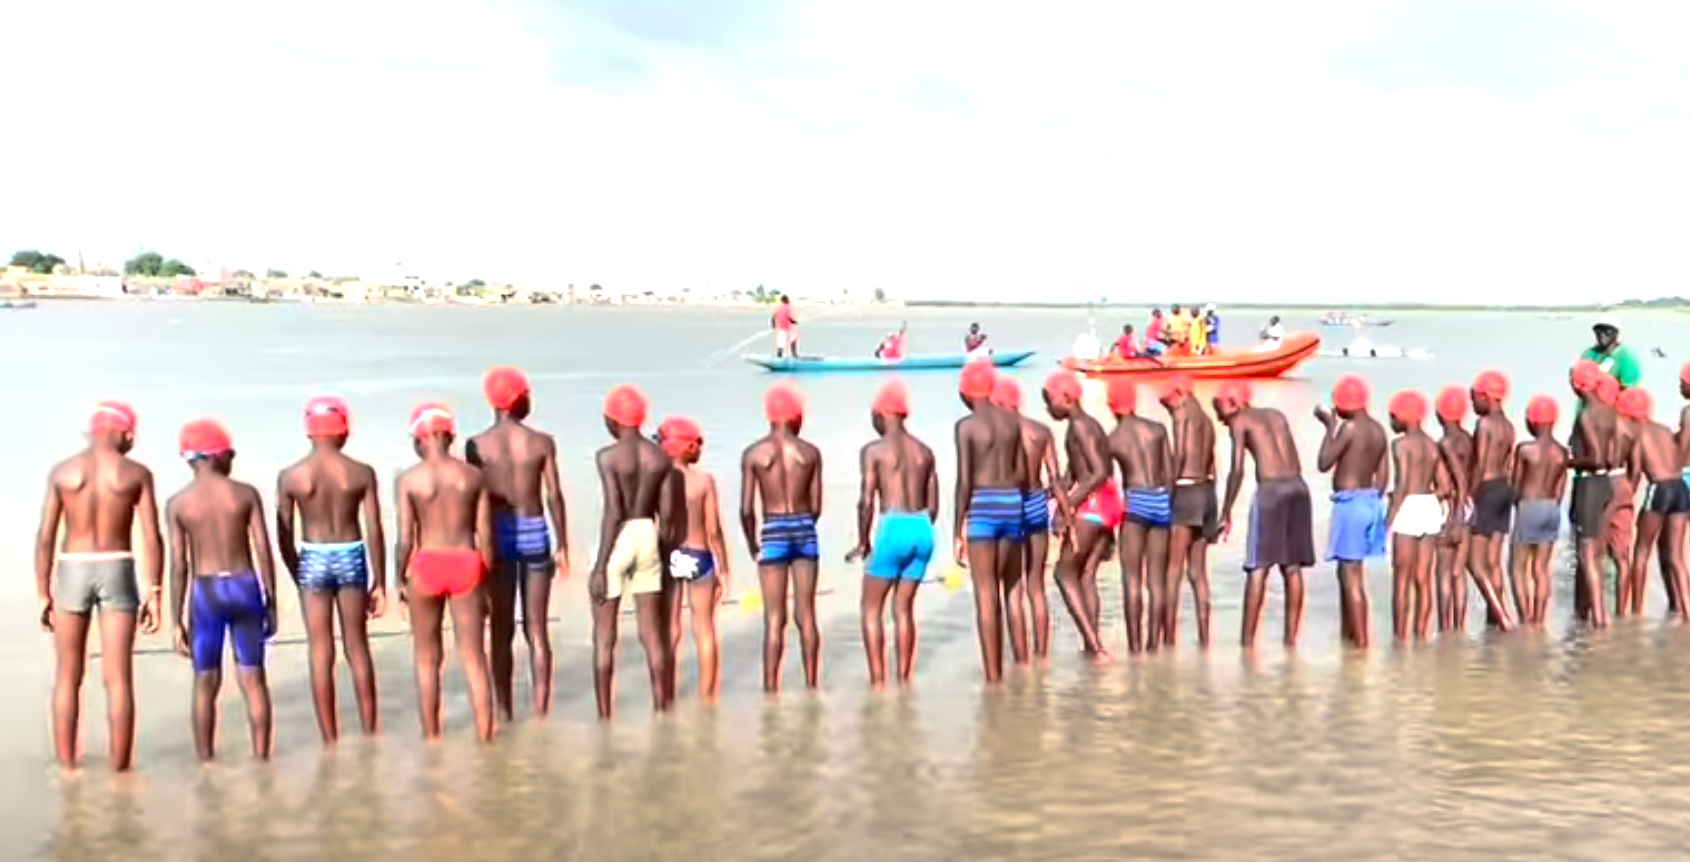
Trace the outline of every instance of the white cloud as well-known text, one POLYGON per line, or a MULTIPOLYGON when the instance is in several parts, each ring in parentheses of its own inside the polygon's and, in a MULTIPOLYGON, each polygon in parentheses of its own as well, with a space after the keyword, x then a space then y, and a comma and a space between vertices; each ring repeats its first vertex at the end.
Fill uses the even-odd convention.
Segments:
POLYGON ((266 6, 182 0, 153 4, 41 2, 0 13, 8 32, 77 33, 76 39, 15 40, 14 68, 35 70, 0 83, 7 105, 50 105, 55 118, 6 135, 11 204, 0 209, 0 240, 115 259, 145 242, 173 255, 346 272, 404 260, 446 276, 593 281, 624 288, 774 285, 797 291, 850 286, 918 295, 1333 300, 1362 291, 1398 299, 1511 301, 1690 292, 1683 238, 1690 230, 1690 80, 1690 7, 1578 2, 1565 7, 1592 24, 1577 80, 1548 82, 1523 96, 1434 69, 1398 87, 1335 73, 1336 54, 1397 51, 1381 25, 1403 9, 1380 3, 989 3, 814 0, 780 28, 716 45, 646 38, 586 10, 558 18, 495 2, 356 0, 266 6))

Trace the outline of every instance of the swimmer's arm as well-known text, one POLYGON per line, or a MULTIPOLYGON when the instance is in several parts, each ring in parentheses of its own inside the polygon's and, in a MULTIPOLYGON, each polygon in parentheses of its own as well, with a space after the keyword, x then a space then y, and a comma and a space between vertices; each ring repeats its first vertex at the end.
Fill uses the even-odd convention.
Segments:
POLYGON ((164 542, 160 531, 158 507, 153 477, 150 470, 142 468, 141 490, 137 502, 139 524, 145 557, 145 583, 153 594, 162 593, 164 577, 164 542))
POLYGON ((686 503, 685 477, 671 459, 664 473, 664 477, 659 486, 657 516, 661 559, 667 564, 671 551, 684 545, 689 527, 689 514, 686 503), (677 497, 682 501, 678 508, 675 504, 677 497))
POLYGON ((728 576, 728 555, 720 512, 719 494, 714 476, 706 474, 703 501, 703 515, 706 540, 721 577, 728 576))
POLYGON ((1057 502, 1065 517, 1068 510, 1065 497, 1061 494, 1059 484, 1060 466, 1057 456, 1053 436, 1045 442, 1043 455, 1044 485, 1048 498, 1057 502))
POLYGON ((297 504, 288 488, 288 475, 285 471, 278 476, 275 513, 276 523, 276 542, 284 566, 294 581, 298 583, 299 558, 295 535, 297 512, 297 504))
POLYGON ((1638 433, 1633 436, 1627 452, 1623 454, 1623 462, 1628 480, 1633 488, 1637 487, 1642 473, 1643 447, 1642 441, 1644 434, 1643 429, 1640 428, 1638 433))
POLYGON ((940 489, 934 459, 930 451, 926 468, 926 481, 928 506, 927 511, 930 522, 936 524, 940 513, 940 489))
POLYGON ((484 572, 494 572, 496 563, 494 556, 495 545, 490 496, 484 480, 477 496, 476 523, 476 531, 477 545, 482 562, 484 572))
POLYGON ((741 491, 739 509, 739 518, 742 529, 742 533, 748 548, 754 551, 758 549, 756 508, 758 491, 758 483, 752 458, 753 446, 742 454, 741 471, 741 491))
POLYGON ((397 590, 403 592, 409 584, 409 563, 417 538, 417 522, 413 503, 406 491, 404 474, 396 480, 394 493, 397 504, 396 524, 398 532, 395 542, 395 564, 394 577, 397 590))
POLYGON ((276 593, 275 570, 275 557, 268 528, 265 522, 262 499, 257 489, 248 486, 247 490, 251 494, 248 530, 255 564, 262 583, 271 602, 275 601, 276 593))
POLYGON ((1483 478, 1482 473, 1482 468, 1493 445, 1491 433, 1487 428, 1485 423, 1482 419, 1476 424, 1473 445, 1473 453, 1469 469, 1467 488, 1470 493, 1479 486, 1483 478))
POLYGON ((366 553, 373 575, 372 582, 376 590, 386 590, 386 539, 379 497, 379 483, 373 469, 366 468, 368 475, 362 507, 366 553))
POLYGON ((592 572, 596 573, 607 570, 609 558, 613 549, 616 528, 622 523, 624 516, 624 502, 621 498, 620 488, 612 478, 608 462, 608 449, 601 452, 597 458, 597 467, 601 484, 601 490, 603 501, 599 543, 592 572))
MULTIPOLYGON (((1451 499, 1458 502, 1465 500, 1467 493, 1466 479, 1467 475, 1466 465, 1459 464, 1451 447, 1447 447, 1440 442, 1438 447, 1440 463, 1446 472, 1450 485, 1451 499)), ((1460 507, 1451 506, 1452 513, 1460 507)))
POLYGON ((567 556, 569 548, 566 505, 557 458, 556 440, 549 438, 546 453, 542 461, 541 481, 545 502, 550 515, 558 550, 567 556))
POLYGON ((57 468, 49 478, 46 497, 43 503, 35 550, 35 563, 38 597, 44 601, 52 597, 51 582, 55 559, 54 547, 63 513, 63 504, 56 480, 57 468))
POLYGON ((1405 490, 1403 478, 1406 475, 1402 458, 1402 439, 1390 443, 1390 458, 1399 481, 1389 494, 1386 524, 1394 523, 1401 506, 1405 490))
POLYGON ((1517 500, 1522 493, 1527 476, 1527 460, 1518 454, 1528 444, 1522 443, 1516 446, 1515 455, 1510 473, 1510 483, 1517 500))
POLYGON ((1570 459, 1569 453, 1557 442, 1552 441, 1554 446, 1552 456, 1559 467, 1554 472, 1552 498, 1559 502, 1564 497, 1567 481, 1567 472, 1566 465, 1570 459))
POLYGON ((1245 434, 1235 424, 1229 427, 1230 449, 1230 461, 1223 506, 1220 513, 1222 520, 1229 522, 1242 487, 1243 474, 1247 449, 1245 434))
POLYGON ((1675 435, 1675 442, 1681 467, 1690 464, 1690 405, 1681 410, 1679 427, 1675 435))
POLYGON ((812 514, 819 517, 823 510, 823 457, 819 448, 811 447, 814 451, 815 461, 815 466, 810 478, 810 484, 808 497, 812 514))
MULTIPOLYGON (((1080 459, 1075 484, 1069 501, 1070 507, 1077 507, 1099 489, 1110 476, 1113 466, 1100 463, 1094 441, 1084 441, 1085 445, 1080 446, 1080 459)), ((1073 434, 1078 424, 1070 424, 1069 433, 1073 434)))
POLYGON ((954 537, 960 540, 963 536, 969 502, 972 496, 973 470, 971 448, 968 444, 963 424, 960 420, 955 427, 954 436, 954 443, 957 455, 955 494, 953 505, 954 537))
POLYGON ((878 478, 871 453, 873 443, 863 447, 860 452, 860 483, 857 515, 858 537, 856 547, 868 547, 872 530, 876 500, 878 492, 878 478))
POLYGON ((187 592, 187 581, 189 574, 189 539, 174 501, 167 506, 166 516, 170 533, 170 594, 169 613, 173 630, 182 626, 184 605, 187 592))
POLYGON ((1174 451, 1168 434, 1164 431, 1158 438, 1159 455, 1162 461, 1162 476, 1169 485, 1170 491, 1176 479, 1174 451))
POLYGON ((1572 469, 1579 470, 1595 469, 1598 465, 1593 454, 1598 451, 1591 428, 1593 423, 1588 419, 1588 411, 1577 418, 1570 442, 1576 444, 1571 447, 1572 451, 1578 453, 1571 456, 1569 465, 1572 469))
POLYGON ((1317 470, 1323 473, 1331 471, 1349 446, 1351 438, 1349 422, 1339 421, 1327 425, 1317 456, 1317 470))

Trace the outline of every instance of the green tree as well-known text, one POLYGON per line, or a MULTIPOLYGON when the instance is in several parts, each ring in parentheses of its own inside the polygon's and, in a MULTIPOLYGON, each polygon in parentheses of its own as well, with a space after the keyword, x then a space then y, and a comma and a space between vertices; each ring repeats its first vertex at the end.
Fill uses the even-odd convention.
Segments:
POLYGON ((307 274, 309 278, 321 280, 325 277, 318 271, 314 270, 310 270, 307 274))
POLYGON ((271 268, 266 270, 265 279, 284 279, 288 277, 286 272, 279 269, 271 268))
POLYGON ((54 254, 44 253, 34 250, 20 250, 13 255, 10 261, 10 266, 23 267, 35 274, 52 274, 56 267, 65 263, 64 259, 54 254))
POLYGON ((155 251, 144 251, 125 262, 124 269, 125 274, 134 276, 160 278, 173 278, 181 276, 192 276, 196 274, 193 268, 177 259, 166 259, 155 251))

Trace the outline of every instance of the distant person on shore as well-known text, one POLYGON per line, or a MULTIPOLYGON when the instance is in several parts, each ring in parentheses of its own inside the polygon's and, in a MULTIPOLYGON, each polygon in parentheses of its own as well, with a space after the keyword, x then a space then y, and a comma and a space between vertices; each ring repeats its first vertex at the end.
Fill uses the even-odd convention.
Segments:
POLYGON ((1435 569, 1437 597, 1438 631, 1442 633, 1465 631, 1467 615, 1467 591, 1465 571, 1472 503, 1467 485, 1470 476, 1473 452, 1473 437, 1463 426, 1470 400, 1468 392, 1458 386, 1449 386, 1441 390, 1436 400, 1436 409, 1441 435, 1438 441, 1439 465, 1444 474, 1444 505, 1446 525, 1437 542, 1435 569))
POLYGON ((719 492, 713 475, 697 465, 702 455, 703 433, 697 422, 687 417, 670 417, 659 424, 658 441, 675 465, 665 492, 671 495, 676 527, 669 556, 669 627, 672 685, 677 685, 683 628, 681 624, 682 591, 690 611, 695 650, 697 654, 699 697, 706 703, 715 703, 720 689, 720 646, 715 622, 721 600, 730 588, 729 560, 720 515, 719 492))
POLYGON ((465 460, 483 472, 494 529, 494 568, 488 581, 490 646, 489 665, 496 706, 505 722, 513 720, 516 605, 521 600, 524 637, 529 648, 533 715, 543 718, 550 714, 553 683, 553 658, 548 625, 551 585, 555 577, 568 578, 569 566, 566 506, 557 463, 557 447, 553 436, 524 424, 532 409, 532 390, 525 374, 509 366, 492 368, 484 377, 484 394, 495 415, 492 426, 466 441, 465 460), (551 533, 557 536, 555 553, 548 530, 548 509, 551 533))
POLYGON ((1332 410, 1317 404, 1313 413, 1326 430, 1317 458, 1317 470, 1332 473, 1332 514, 1327 559, 1337 564, 1343 638, 1352 648, 1367 649, 1370 645, 1370 603, 1366 583, 1365 560, 1386 555, 1387 512, 1383 494, 1389 483, 1389 443, 1385 429, 1367 411, 1369 393, 1365 382, 1357 375, 1345 375, 1336 382, 1331 394, 1332 410))
POLYGON ((1267 324, 1259 333, 1258 351, 1267 351, 1276 350, 1280 348, 1286 336, 1286 332, 1279 316, 1271 316, 1267 324))
POLYGON ((35 544, 35 564, 41 628, 53 634, 57 662, 52 703, 54 749, 58 762, 66 771, 77 768, 81 703, 89 628, 97 612, 100 626, 101 673, 106 693, 110 763, 114 772, 132 769, 135 716, 133 684, 133 652, 137 628, 148 635, 159 630, 164 556, 152 475, 148 468, 127 456, 133 447, 137 423, 135 412, 126 404, 110 401, 97 404, 88 422, 88 448, 52 467, 35 544), (133 537, 137 517, 146 573, 146 593, 137 581, 133 537))
POLYGON ((1002 680, 1004 630, 1008 629, 1012 650, 1017 657, 1026 656, 1026 627, 1021 608, 1014 602, 1023 570, 1024 538, 1022 529, 1025 503, 1023 491, 1033 468, 1027 464, 1021 418, 992 401, 997 375, 988 361, 975 359, 962 370, 958 386, 959 396, 969 413, 955 424, 956 474, 953 503, 953 553, 957 564, 969 570, 973 586, 978 638, 985 680, 990 684, 1002 680))
POLYGON ((665 603, 663 563, 664 535, 676 528, 678 514, 670 510, 672 498, 662 492, 674 465, 663 449, 640 432, 648 413, 648 401, 636 387, 624 384, 610 390, 603 405, 604 427, 614 442, 596 452, 595 461, 604 495, 599 541, 587 588, 593 608, 595 698, 601 722, 614 717, 614 681, 622 597, 634 597, 639 640, 645 651, 654 713, 669 710, 674 698, 669 616, 665 603))
POLYGON ((228 433, 216 422, 204 419, 188 422, 181 431, 179 450, 193 473, 192 481, 167 502, 166 515, 170 531, 172 581, 171 610, 176 650, 191 658, 195 674, 192 719, 196 752, 202 762, 213 760, 225 639, 232 641, 238 684, 246 701, 252 756, 267 761, 273 753, 272 702, 264 664, 267 641, 277 633, 277 618, 274 558, 260 494, 253 486, 229 478, 235 453, 228 433))
POLYGON ((986 346, 987 336, 981 329, 977 322, 971 324, 965 338, 964 345, 966 354, 970 360, 991 354, 990 349, 986 346))
POLYGON ((1048 377, 1042 392, 1050 418, 1069 423, 1063 439, 1068 469, 1062 486, 1063 500, 1061 511, 1072 514, 1065 518, 1058 532, 1063 536, 1055 573, 1059 591, 1081 637, 1085 654, 1097 660, 1107 660, 1110 656, 1102 641, 1097 573, 1124 515, 1124 502, 1114 478, 1108 438, 1101 425, 1080 405, 1083 395, 1078 378, 1070 372, 1058 371, 1048 377))
POLYGON ((1228 427, 1231 438, 1231 457, 1225 497, 1221 507, 1220 535, 1223 542, 1230 535, 1234 510, 1243 485, 1246 456, 1255 462, 1256 493, 1250 508, 1244 566, 1247 576, 1240 638, 1243 649, 1252 651, 1265 602, 1268 570, 1278 568, 1284 583, 1285 608, 1283 644, 1294 649, 1299 639, 1304 610, 1305 588, 1302 571, 1315 565, 1311 495, 1301 473, 1300 457, 1286 417, 1278 409, 1252 406, 1249 384, 1237 380, 1225 382, 1212 401, 1217 418, 1228 427))
POLYGON ((1171 526, 1169 534, 1168 581, 1165 597, 1164 645, 1171 647, 1176 644, 1182 582, 1191 584, 1199 647, 1207 649, 1211 641, 1211 591, 1207 556, 1208 548, 1218 537, 1218 499, 1215 486, 1216 470, 1215 460, 1216 436, 1214 424, 1192 393, 1192 380, 1180 375, 1164 381, 1158 399, 1169 414, 1174 477, 1171 495, 1171 526))
POLYGON ((817 523, 823 507, 823 463, 821 450, 799 436, 803 420, 803 399, 795 388, 779 383, 766 392, 764 402, 769 433, 745 449, 741 463, 741 495, 739 513, 746 544, 758 566, 764 608, 763 691, 778 693, 785 648, 789 588, 799 637, 806 688, 818 689, 821 640, 816 608, 819 550, 817 523), (759 530, 759 500, 762 522, 759 530))
POLYGON ((1164 352, 1166 348, 1166 339, 1167 323, 1160 308, 1154 308, 1145 329, 1143 349, 1144 355, 1154 357, 1164 352))
POLYGON ((939 488, 933 451, 904 428, 909 411, 907 390, 900 381, 884 384, 871 406, 871 423, 880 438, 864 446, 860 456, 860 494, 858 504, 858 543, 845 559, 849 563, 866 560, 860 603, 861 630, 871 687, 883 688, 887 679, 884 619, 887 597, 892 596, 898 683, 906 687, 912 679, 917 643, 914 601, 934 552, 935 525, 939 508, 939 488), (877 510, 880 528, 874 530, 877 510))
POLYGON ((1652 418, 1652 401, 1645 389, 1638 387, 1625 390, 1619 394, 1617 407, 1621 417, 1635 424, 1637 433, 1628 458, 1628 474, 1645 478, 1648 482, 1637 521, 1635 555, 1628 571, 1631 582, 1629 615, 1642 614, 1649 567, 1658 547, 1661 578, 1675 615, 1681 618, 1686 616, 1687 575, 1684 556, 1686 528, 1690 523, 1690 487, 1685 483, 1671 429, 1652 418))
POLYGON ((1467 485, 1471 491, 1473 510, 1471 515, 1466 566, 1487 607, 1487 624, 1506 633, 1514 627, 1503 598, 1505 589, 1501 547, 1510 530, 1513 512, 1512 460, 1515 442, 1515 427, 1504 413, 1502 403, 1508 392, 1508 380, 1498 371, 1484 371, 1477 376, 1470 391, 1472 407, 1478 418, 1475 428, 1472 460, 1467 485))
POLYGON ((1594 345, 1583 352, 1580 358, 1595 363, 1600 371, 1615 378, 1622 389, 1636 387, 1641 381, 1641 366, 1631 350, 1620 342, 1618 320, 1613 314, 1604 314, 1593 324, 1594 345))
POLYGON ((495 734, 495 715, 484 644, 487 600, 485 581, 496 561, 491 509, 482 472, 449 451, 456 434, 456 416, 442 404, 426 403, 412 411, 408 427, 419 462, 401 473, 396 482, 397 515, 396 572, 401 603, 409 606, 420 722, 424 739, 434 741, 442 736, 443 644, 443 620, 449 608, 460 667, 465 679, 479 741, 489 742, 495 734))
POLYGON ((1168 623, 1167 600, 1168 573, 1167 568, 1171 508, 1170 491, 1174 471, 1173 456, 1165 426, 1137 415, 1137 388, 1128 376, 1115 376, 1108 381, 1107 404, 1117 423, 1107 439, 1110 473, 1119 470, 1126 509, 1119 540, 1124 613, 1128 650, 1132 655, 1147 649, 1154 651, 1169 641, 1165 629, 1168 623))
MULTIPOLYGON (((1041 661, 1048 660, 1051 624, 1047 595, 1047 571, 1052 509, 1064 501, 1058 489, 1059 467, 1056 457, 1054 435, 1046 425, 1021 413, 1021 391, 1014 379, 1004 375, 997 375, 991 397, 992 403, 1018 417, 1021 423, 1026 471, 1023 486, 1022 534, 1024 538, 1022 575, 1008 595, 1010 620, 1018 620, 1019 609, 1025 607, 1032 634, 1032 654, 1041 661)), ((1023 635, 1012 630, 1010 637, 1012 651, 1023 635)))
POLYGON ((343 647, 352 678, 363 734, 376 735, 379 725, 376 675, 367 634, 367 620, 384 614, 386 602, 386 551, 377 475, 372 467, 343 453, 349 434, 349 407, 338 397, 317 397, 307 403, 303 420, 312 451, 278 475, 275 503, 276 541, 284 565, 298 587, 306 630, 313 701, 323 743, 332 745, 339 739, 335 669, 335 619, 338 613, 343 647))
POLYGON ((1387 521, 1391 530, 1393 638, 1398 645, 1407 644, 1411 635, 1422 642, 1430 639, 1434 597, 1433 576, 1437 538, 1445 527, 1443 475, 1437 445, 1421 427, 1428 409, 1425 397, 1415 390, 1405 390, 1394 395, 1387 406, 1392 431, 1399 436, 1390 444, 1395 481, 1390 494, 1387 521))
POLYGON ((775 344, 775 356, 796 359, 798 355, 798 335, 796 319, 788 296, 783 294, 779 298, 777 306, 771 317, 771 323, 775 344))
POLYGON ((877 346, 874 354, 875 358, 887 361, 898 361, 904 357, 904 348, 907 326, 905 322, 894 332, 887 335, 877 346))
POLYGON ((1551 569, 1561 526, 1561 501, 1565 492, 1569 453, 1552 435, 1559 411, 1556 400, 1540 394, 1529 401, 1525 414, 1527 431, 1531 438, 1516 447, 1512 479, 1517 502, 1510 552, 1510 563, 1516 610, 1523 626, 1540 627, 1546 622, 1552 590, 1551 569))

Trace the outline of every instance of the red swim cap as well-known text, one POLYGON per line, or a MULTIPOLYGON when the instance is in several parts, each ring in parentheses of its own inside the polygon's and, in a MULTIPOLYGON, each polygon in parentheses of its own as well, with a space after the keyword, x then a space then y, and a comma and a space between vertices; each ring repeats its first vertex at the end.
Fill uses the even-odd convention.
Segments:
POLYGON ((304 416, 305 426, 308 437, 326 437, 343 436, 349 434, 349 409, 345 401, 335 396, 317 396, 306 403, 304 416))
POLYGON ((415 408, 411 414, 408 426, 410 432, 413 437, 420 439, 440 434, 455 434, 455 416, 448 407, 439 403, 426 403, 415 408))
POLYGON ((1158 398, 1165 405, 1169 405, 1192 393, 1192 380, 1183 374, 1175 374, 1167 377, 1163 380, 1159 388, 1158 398))
POLYGON ((1552 426, 1556 423, 1558 416, 1558 403, 1552 398, 1545 395, 1536 395, 1528 403, 1525 414, 1526 422, 1546 426, 1552 426))
POLYGON ((702 429, 695 421, 687 417, 677 416, 664 419, 659 425, 658 434, 660 445, 671 457, 678 458, 692 445, 702 443, 703 438, 702 429))
POLYGON ((1229 401, 1241 407, 1249 405, 1252 397, 1251 386, 1245 380, 1228 380, 1221 385, 1215 397, 1220 401, 1229 401))
POLYGON ((1137 390, 1135 385, 1127 375, 1117 375, 1110 378, 1107 385, 1107 401, 1109 408, 1114 415, 1121 416, 1132 414, 1136 410, 1137 396, 1137 390))
POLYGON ((1619 413, 1626 418, 1636 420, 1648 420, 1652 413, 1652 403, 1648 392, 1640 387, 1634 387, 1620 392, 1617 398, 1616 406, 1619 413))
POLYGON ((1078 402, 1083 396, 1081 385, 1077 376, 1071 372, 1064 370, 1058 370, 1049 375, 1044 384, 1044 391, 1055 399, 1065 398, 1078 402))
POLYGON ((114 401, 103 401, 96 405, 90 416, 89 423, 89 433, 114 432, 124 432, 133 434, 137 426, 137 417, 132 408, 125 403, 114 401))
POLYGON ((1438 393, 1436 407, 1438 417, 1442 420, 1453 423, 1459 423, 1465 418, 1469 403, 1468 393, 1458 386, 1447 386, 1438 393))
POLYGON ((508 366, 501 366, 488 370, 484 380, 484 391, 487 401, 495 410, 508 410, 530 391, 530 384, 521 370, 508 366))
POLYGON ((232 442, 228 433, 219 423, 210 419, 196 419, 185 424, 181 430, 179 438, 179 451, 182 456, 189 459, 212 457, 233 450, 232 442))
POLYGON ((1596 389, 1596 395, 1599 402, 1609 405, 1615 405, 1620 392, 1620 387, 1616 378, 1603 374, 1599 380, 1596 389))
POLYGON ((629 384, 623 384, 612 388, 606 397, 603 409, 603 416, 625 427, 637 429, 646 421, 648 408, 647 399, 639 389, 629 384))
POLYGON ((969 362, 962 370, 959 381, 959 394, 971 398, 990 398, 997 375, 989 359, 980 358, 969 362))
POLYGON ((907 388, 900 380, 890 380, 878 392, 872 404, 872 412, 877 414, 903 416, 909 416, 908 395, 907 388))
POLYGON ((1488 370, 1477 375, 1472 387, 1475 392, 1484 395, 1494 401, 1500 401, 1506 397, 1508 390, 1508 380, 1500 371, 1488 370))
POLYGON ((1425 397, 1416 390, 1405 390, 1395 394, 1391 399, 1388 406, 1389 414, 1406 424, 1412 426, 1416 426, 1423 422, 1426 415, 1428 406, 1425 397))
POLYGON ((1366 383, 1359 375, 1345 374, 1335 384, 1330 395, 1335 408, 1346 411, 1360 411, 1366 408, 1369 397, 1369 391, 1366 383))
POLYGON ((1581 359, 1573 365, 1570 371, 1570 383, 1572 388, 1576 393, 1583 394, 1595 391, 1599 385, 1603 372, 1595 362, 1585 359, 1581 359))
POLYGON ((996 378, 991 396, 991 402, 1002 408, 1018 412, 1021 404, 1021 392, 1019 386, 1013 378, 1001 375, 996 378))
POLYGON ((802 417, 804 409, 802 395, 790 385, 782 383, 770 387, 765 395, 764 402, 766 418, 772 424, 784 424, 798 420, 802 417))

